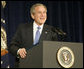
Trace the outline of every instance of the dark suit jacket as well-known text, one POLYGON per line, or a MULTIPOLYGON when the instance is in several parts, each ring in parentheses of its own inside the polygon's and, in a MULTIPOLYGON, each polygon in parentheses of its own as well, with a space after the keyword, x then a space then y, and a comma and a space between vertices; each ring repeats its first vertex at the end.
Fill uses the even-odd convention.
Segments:
MULTIPOLYGON (((13 38, 10 44, 9 48, 9 52, 13 54, 13 55, 17 57, 17 52, 19 48, 26 48, 26 49, 31 47, 33 44, 33 23, 27 23, 25 24, 21 24, 17 30, 16 33, 13 38)), ((52 31, 52 26, 51 26, 44 24, 43 30, 40 38, 40 41, 47 40, 49 41, 58 40, 57 35, 57 33, 52 31)))

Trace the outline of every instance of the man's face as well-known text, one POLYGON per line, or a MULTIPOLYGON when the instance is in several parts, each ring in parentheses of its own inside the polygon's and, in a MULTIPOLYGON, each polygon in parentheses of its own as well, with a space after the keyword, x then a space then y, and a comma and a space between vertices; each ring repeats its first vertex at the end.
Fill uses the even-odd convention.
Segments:
POLYGON ((38 6, 36 7, 35 8, 35 13, 33 14, 33 18, 38 25, 40 25, 44 24, 47 18, 47 12, 45 8, 43 7, 45 6, 38 6))

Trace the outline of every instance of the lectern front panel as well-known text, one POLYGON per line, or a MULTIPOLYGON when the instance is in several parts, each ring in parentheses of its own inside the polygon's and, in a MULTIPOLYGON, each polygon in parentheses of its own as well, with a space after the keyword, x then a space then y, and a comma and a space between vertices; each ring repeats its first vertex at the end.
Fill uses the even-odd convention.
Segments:
POLYGON ((83 44, 81 43, 65 42, 61 42, 51 41, 44 41, 43 44, 43 68, 60 68, 64 67, 60 65, 62 64, 60 64, 57 58, 57 54, 60 48, 65 47, 67 47, 71 49, 74 55, 74 61, 72 66, 70 67, 73 68, 83 68, 83 44))

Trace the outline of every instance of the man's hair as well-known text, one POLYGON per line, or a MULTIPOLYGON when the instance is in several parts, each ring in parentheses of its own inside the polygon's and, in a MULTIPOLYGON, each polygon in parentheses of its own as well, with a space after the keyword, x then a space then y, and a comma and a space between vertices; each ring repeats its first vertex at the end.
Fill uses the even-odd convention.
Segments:
POLYGON ((44 4, 38 3, 37 3, 33 5, 30 10, 30 13, 33 14, 35 13, 35 7, 39 6, 43 6, 46 10, 47 12, 47 8, 44 4))

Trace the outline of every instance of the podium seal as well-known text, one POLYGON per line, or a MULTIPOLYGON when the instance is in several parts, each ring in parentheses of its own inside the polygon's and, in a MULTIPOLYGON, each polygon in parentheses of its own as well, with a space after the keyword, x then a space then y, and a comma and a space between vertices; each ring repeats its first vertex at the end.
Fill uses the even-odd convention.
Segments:
POLYGON ((74 63, 74 55, 71 49, 67 47, 61 47, 58 51, 57 55, 57 59, 60 65, 65 68, 70 68, 74 63))

